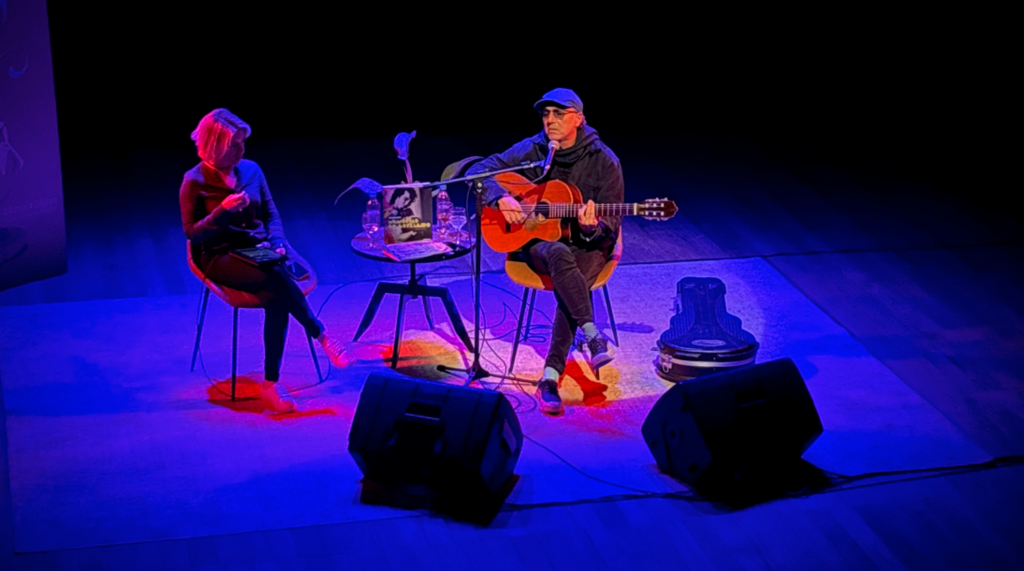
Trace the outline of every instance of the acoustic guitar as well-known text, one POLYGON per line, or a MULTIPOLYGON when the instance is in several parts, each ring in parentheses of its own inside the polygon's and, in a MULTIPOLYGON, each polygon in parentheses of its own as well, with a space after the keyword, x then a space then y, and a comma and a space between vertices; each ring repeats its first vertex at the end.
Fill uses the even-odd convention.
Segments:
MULTIPOLYGON (((563 220, 576 218, 583 203, 581 192, 573 185, 562 181, 554 180, 535 185, 521 175, 512 172, 495 175, 494 180, 511 195, 518 200, 527 219, 521 224, 508 224, 499 208, 484 208, 481 218, 482 236, 487 245, 497 252, 510 252, 520 249, 532 240, 556 241, 569 233, 568 224, 563 224, 563 220)), ((598 218, 605 216, 641 216, 647 219, 664 221, 675 215, 677 208, 673 201, 665 199, 649 199, 639 203, 607 204, 595 204, 595 213, 598 218)))

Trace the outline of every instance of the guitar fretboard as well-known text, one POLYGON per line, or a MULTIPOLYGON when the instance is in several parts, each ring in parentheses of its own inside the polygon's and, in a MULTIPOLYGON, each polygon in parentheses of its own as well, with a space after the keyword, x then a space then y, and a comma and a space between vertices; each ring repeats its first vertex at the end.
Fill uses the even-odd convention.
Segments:
MULTIPOLYGON (((583 204, 567 203, 540 203, 532 205, 526 204, 520 205, 525 215, 536 214, 542 215, 547 218, 576 218, 583 204)), ((605 203, 603 204, 595 204, 595 216, 630 216, 639 214, 638 203, 605 203)))

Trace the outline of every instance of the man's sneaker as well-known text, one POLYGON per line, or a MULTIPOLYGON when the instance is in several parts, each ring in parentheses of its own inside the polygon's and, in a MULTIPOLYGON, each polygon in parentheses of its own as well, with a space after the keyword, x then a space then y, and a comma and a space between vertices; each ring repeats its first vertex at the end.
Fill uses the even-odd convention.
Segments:
POLYGON ((558 393, 557 381, 551 380, 542 380, 538 383, 536 394, 539 401, 541 411, 549 414, 556 415, 562 413, 564 409, 561 398, 558 393))
POLYGON ((288 413, 297 411, 297 405, 294 399, 290 395, 286 387, 276 382, 270 381, 265 381, 263 387, 263 395, 267 403, 274 412, 281 413, 288 413))
POLYGON ((600 334, 586 342, 587 347, 590 355, 590 366, 594 371, 611 362, 614 358, 608 346, 608 343, 600 334))
POLYGON ((336 338, 323 334, 321 337, 321 345, 330 361, 336 367, 343 368, 347 365, 344 357, 344 345, 336 338))

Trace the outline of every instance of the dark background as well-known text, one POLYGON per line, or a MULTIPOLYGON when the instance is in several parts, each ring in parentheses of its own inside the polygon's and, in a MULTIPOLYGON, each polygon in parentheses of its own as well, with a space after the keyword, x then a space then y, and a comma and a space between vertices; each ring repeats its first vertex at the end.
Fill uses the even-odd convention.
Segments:
POLYGON ((411 11, 388 5, 352 8, 171 3, 120 9, 92 3, 51 1, 49 6, 62 151, 67 162, 93 154, 116 155, 140 148, 189 148, 188 135, 201 116, 214 107, 226 106, 249 122, 259 140, 300 137, 352 140, 381 137, 415 129, 423 136, 462 136, 503 131, 524 138, 540 126, 530 106, 548 88, 567 85, 582 95, 590 122, 619 147, 647 146, 670 155, 673 138, 685 133, 750 141, 773 153, 799 153, 813 160, 923 179, 949 191, 989 192, 1010 153, 994 138, 1010 120, 1003 107, 1010 97, 1007 58, 1009 40, 995 29, 999 14, 869 13, 736 14, 714 18, 679 13, 569 6, 509 6, 499 20, 485 25, 485 17, 411 11))

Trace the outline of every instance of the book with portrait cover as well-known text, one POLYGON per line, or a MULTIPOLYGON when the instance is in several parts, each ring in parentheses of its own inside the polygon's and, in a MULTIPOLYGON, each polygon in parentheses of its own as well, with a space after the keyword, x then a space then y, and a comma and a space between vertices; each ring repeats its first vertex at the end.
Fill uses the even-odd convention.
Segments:
POLYGON ((382 193, 382 225, 384 229, 384 244, 391 244, 418 241, 427 241, 432 240, 432 197, 431 190, 427 188, 416 189, 404 188, 397 189, 385 189, 382 193))

